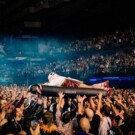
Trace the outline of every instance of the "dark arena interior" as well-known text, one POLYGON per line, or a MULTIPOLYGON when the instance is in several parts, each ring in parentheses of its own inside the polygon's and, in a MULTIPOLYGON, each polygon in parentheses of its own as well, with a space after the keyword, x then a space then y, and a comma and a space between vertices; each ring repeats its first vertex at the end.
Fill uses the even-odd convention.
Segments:
POLYGON ((114 0, 0 0, 0 135, 135 135, 135 18, 134 20, 135 7, 134 2, 130 1, 114 0))

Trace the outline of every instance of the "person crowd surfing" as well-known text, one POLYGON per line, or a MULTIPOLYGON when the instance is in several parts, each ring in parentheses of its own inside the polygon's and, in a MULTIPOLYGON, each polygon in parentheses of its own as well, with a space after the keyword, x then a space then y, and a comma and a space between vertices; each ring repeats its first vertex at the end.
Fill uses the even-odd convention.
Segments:
POLYGON ((50 86, 63 87, 78 88, 89 88, 87 89, 91 88, 90 89, 94 88, 95 89, 99 89, 108 91, 109 95, 112 90, 113 89, 109 87, 109 82, 108 80, 104 82, 91 85, 88 85, 79 80, 68 77, 63 76, 56 74, 58 73, 52 72, 48 75, 48 82, 46 82, 43 84, 41 85, 40 83, 38 86, 34 85, 34 87, 37 87, 32 90, 30 91, 34 93, 35 93, 35 89, 38 93, 42 94, 41 93, 42 86, 50 86))

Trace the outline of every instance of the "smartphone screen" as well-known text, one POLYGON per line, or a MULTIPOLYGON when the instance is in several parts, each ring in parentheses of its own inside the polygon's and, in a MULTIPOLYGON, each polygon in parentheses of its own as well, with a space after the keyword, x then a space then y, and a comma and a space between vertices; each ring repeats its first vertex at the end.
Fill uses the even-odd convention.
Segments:
POLYGON ((37 121, 39 120, 32 120, 31 122, 31 126, 33 130, 35 130, 39 122, 37 121))

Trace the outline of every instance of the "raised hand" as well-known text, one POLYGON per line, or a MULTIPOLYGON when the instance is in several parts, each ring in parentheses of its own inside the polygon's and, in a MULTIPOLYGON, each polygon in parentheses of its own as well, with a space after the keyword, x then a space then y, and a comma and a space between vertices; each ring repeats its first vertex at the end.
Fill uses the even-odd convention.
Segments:
POLYGON ((76 98, 78 103, 81 103, 82 99, 83 98, 79 95, 77 95, 76 98))
POLYGON ((66 95, 62 92, 58 92, 59 99, 60 97, 61 99, 66 95))
POLYGON ((39 123, 34 131, 32 128, 33 127, 30 127, 30 131, 32 135, 40 135, 40 128, 39 123))
POLYGON ((111 99, 108 97, 106 99, 107 102, 112 103, 111 99))
POLYGON ((97 95, 99 99, 102 99, 102 92, 101 92, 97 95))
POLYGON ((26 98, 28 94, 28 91, 23 91, 23 98, 26 98))
POLYGON ((83 102, 86 97, 86 96, 85 94, 82 98, 80 95, 77 95, 76 98, 78 103, 83 103, 83 102))
POLYGON ((1 118, 2 120, 6 118, 5 117, 6 113, 4 109, 3 108, 0 116, 0 120, 1 118))
POLYGON ((47 108, 47 97, 43 97, 43 104, 44 108, 47 108))
POLYGON ((41 96, 38 100, 38 104, 42 104, 43 102, 43 98, 41 96))
POLYGON ((115 95, 114 100, 119 104, 121 104, 122 103, 120 99, 118 99, 115 95))

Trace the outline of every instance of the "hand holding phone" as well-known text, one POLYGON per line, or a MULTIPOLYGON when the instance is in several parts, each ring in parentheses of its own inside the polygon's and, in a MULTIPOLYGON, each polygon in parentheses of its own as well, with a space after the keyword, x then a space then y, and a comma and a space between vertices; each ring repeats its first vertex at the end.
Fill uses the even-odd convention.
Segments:
POLYGON ((32 130, 35 130, 38 124, 39 124, 38 120, 32 120, 31 123, 32 130))

